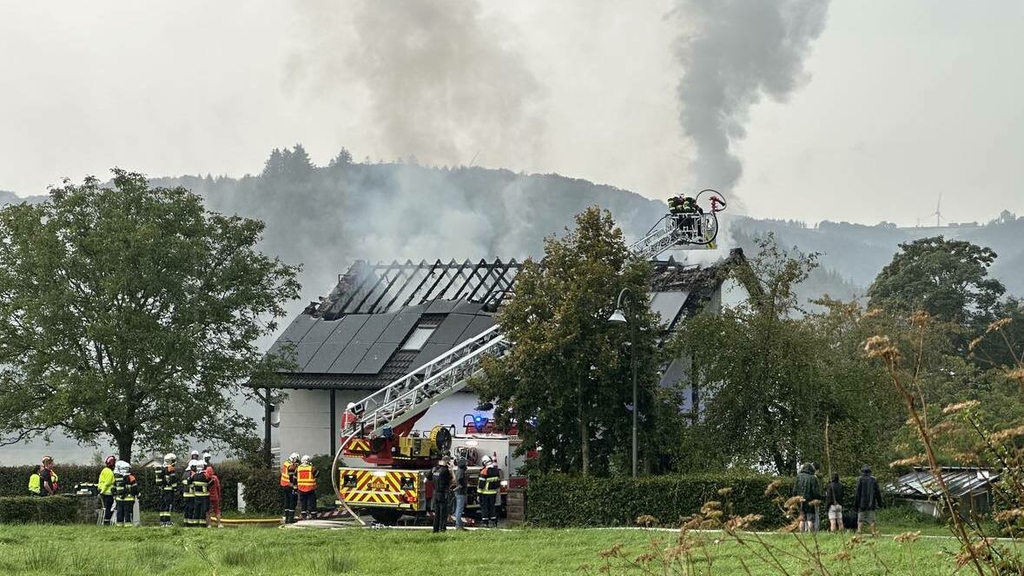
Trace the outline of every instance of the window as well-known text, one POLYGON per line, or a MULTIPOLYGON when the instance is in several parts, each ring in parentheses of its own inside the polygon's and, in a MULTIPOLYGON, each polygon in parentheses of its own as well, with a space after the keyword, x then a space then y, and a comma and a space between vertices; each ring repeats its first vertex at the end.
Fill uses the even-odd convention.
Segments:
POLYGON ((417 351, 421 350, 423 346, 436 329, 436 327, 416 327, 403 344, 401 348, 402 351, 417 351))

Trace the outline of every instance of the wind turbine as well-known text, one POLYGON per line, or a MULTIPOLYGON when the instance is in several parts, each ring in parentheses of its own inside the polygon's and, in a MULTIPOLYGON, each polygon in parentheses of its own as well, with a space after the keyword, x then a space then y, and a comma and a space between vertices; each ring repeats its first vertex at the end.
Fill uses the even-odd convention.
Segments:
POLYGON ((936 218, 936 227, 941 227, 941 199, 942 195, 940 191, 938 199, 936 210, 933 214, 929 215, 930 216, 934 215, 936 218))

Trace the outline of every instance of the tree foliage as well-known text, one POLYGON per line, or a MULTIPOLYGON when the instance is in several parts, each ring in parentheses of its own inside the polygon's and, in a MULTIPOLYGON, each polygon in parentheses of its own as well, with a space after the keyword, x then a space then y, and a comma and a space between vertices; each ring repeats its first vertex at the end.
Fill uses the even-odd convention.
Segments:
POLYGON ((273 331, 284 301, 297 297, 296 268, 259 253, 255 248, 263 230, 262 222, 206 212, 200 198, 183 188, 150 188, 144 175, 114 169, 113 189, 106 188, 95 178, 53 189, 47 203, 10 206, 0 211, 0 365, 4 365, 0 395, 0 429, 8 443, 58 428, 77 440, 89 442, 108 435, 117 446, 120 457, 128 460, 137 446, 152 449, 175 445, 185 434, 233 444, 252 430, 253 422, 235 412, 230 395, 262 365, 256 339, 273 331))
POLYGON ((749 301, 735 308, 727 308, 719 314, 702 314, 690 320, 676 339, 675 347, 692 358, 704 401, 701 420, 689 435, 703 467, 769 467, 779 474, 792 474, 800 461, 834 459, 837 469, 854 470, 859 459, 879 445, 873 443, 901 422, 882 370, 872 368, 858 356, 862 335, 857 323, 858 307, 828 300, 820 302, 826 311, 817 315, 800 315, 794 289, 816 265, 815 255, 786 255, 770 235, 758 241, 760 249, 748 268, 737 270, 750 294, 749 301), (830 442, 837 450, 825 452, 825 431, 828 423, 830 442))
POLYGON ((516 280, 513 298, 499 311, 498 320, 506 336, 516 344, 504 358, 485 364, 485 377, 473 385, 482 398, 494 398, 498 419, 517 421, 528 445, 540 445, 539 467, 546 470, 607 473, 611 460, 628 466, 631 443, 632 416, 631 353, 637 353, 640 446, 647 444, 644 435, 655 425, 654 392, 657 380, 657 319, 645 302, 650 272, 648 263, 632 258, 610 214, 592 207, 576 217, 576 227, 561 238, 547 237, 543 263, 528 260, 516 280), (620 290, 628 287, 627 327, 608 322, 620 290))
POLYGON ((948 240, 940 236, 900 244, 900 251, 893 257, 892 262, 883 268, 868 291, 871 307, 883 307, 908 314, 921 310, 940 320, 975 326, 984 325, 994 319, 995 310, 1006 289, 999 280, 988 277, 988 269, 998 256, 991 249, 960 240, 948 240))

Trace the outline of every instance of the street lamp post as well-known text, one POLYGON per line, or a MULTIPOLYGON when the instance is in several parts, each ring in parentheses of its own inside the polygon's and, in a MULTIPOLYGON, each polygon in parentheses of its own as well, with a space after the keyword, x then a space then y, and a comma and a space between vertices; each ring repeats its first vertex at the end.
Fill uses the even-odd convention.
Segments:
POLYGON ((631 358, 632 380, 632 477, 637 478, 637 456, 638 452, 637 431, 637 414, 638 410, 637 399, 637 345, 636 330, 637 326, 635 294, 626 286, 620 292, 617 298, 615 310, 609 318, 609 322, 621 324, 629 323, 631 332, 631 358), (622 310, 623 297, 628 291, 634 301, 630 306, 632 321, 628 321, 622 310))

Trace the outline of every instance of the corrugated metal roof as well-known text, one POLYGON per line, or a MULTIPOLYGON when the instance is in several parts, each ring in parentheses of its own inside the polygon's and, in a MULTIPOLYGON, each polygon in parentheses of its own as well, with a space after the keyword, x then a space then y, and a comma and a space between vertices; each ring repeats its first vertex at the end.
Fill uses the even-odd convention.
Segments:
MULTIPOLYGON (((970 494, 987 490, 988 486, 999 480, 999 476, 989 469, 966 467, 949 467, 942 469, 941 475, 951 495, 958 498, 970 494)), ((886 486, 886 490, 898 496, 909 498, 928 498, 939 497, 942 493, 940 484, 930 469, 916 468, 913 472, 902 476, 895 482, 886 486)))

